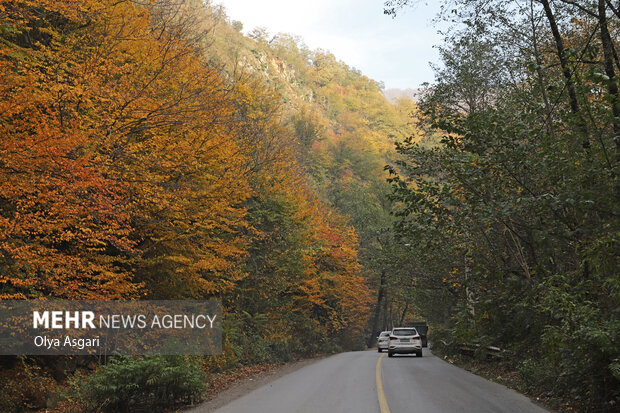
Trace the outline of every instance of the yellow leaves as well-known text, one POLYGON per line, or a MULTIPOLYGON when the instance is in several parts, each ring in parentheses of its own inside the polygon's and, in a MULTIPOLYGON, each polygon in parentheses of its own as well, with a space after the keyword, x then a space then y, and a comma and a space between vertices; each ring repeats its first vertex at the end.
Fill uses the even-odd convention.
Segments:
MULTIPOLYGON (((164 26, 155 31, 146 8, 131 2, 83 0, 74 1, 3 2, 10 5, 10 19, 20 26, 38 18, 39 35, 53 39, 52 44, 36 38, 34 46, 12 37, 0 53, 0 87, 2 118, 0 133, 11 138, 0 140, 0 194, 11 213, 9 222, 1 216, 7 249, 20 275, 3 284, 16 291, 25 287, 30 276, 49 294, 66 298, 104 297, 117 298, 131 296, 140 285, 141 271, 131 270, 136 261, 129 255, 138 251, 167 256, 162 268, 169 274, 179 274, 188 268, 196 280, 211 272, 215 279, 230 270, 229 284, 240 276, 230 268, 242 257, 243 241, 230 236, 243 227, 244 210, 240 205, 250 192, 243 175, 244 157, 225 123, 230 121, 234 109, 217 71, 204 65, 193 47, 164 26), (75 23, 75 28, 58 37, 54 21, 45 21, 47 13, 30 14, 31 10, 47 10, 75 23), (20 60, 13 58, 14 51, 26 57, 20 60), (135 238, 142 244, 137 251, 135 238)), ((195 282, 210 291, 224 290, 223 285, 195 282)))
POLYGON ((318 279, 310 279, 304 281, 302 285, 299 286, 300 291, 304 296, 304 305, 313 305, 319 307, 323 307, 325 303, 325 300, 322 296, 320 284, 318 279))
MULTIPOLYGON (((309 325, 325 334, 336 332, 352 334, 365 326, 370 296, 358 264, 356 232, 314 192, 307 180, 281 112, 281 97, 257 76, 226 80, 201 54, 202 45, 191 43, 190 7, 173 16, 156 4, 104 0, 10 2, 13 22, 19 26, 37 20, 42 36, 31 45, 14 36, 0 52, 0 135, 12 138, 0 140, 0 232, 3 253, 15 266, 1 267, 0 290, 1 297, 126 298, 195 298, 250 295, 257 301, 275 303, 263 313, 272 317, 281 310, 296 315, 305 329, 309 325), (263 221, 250 221, 248 210, 253 201, 268 210, 263 221), (70 22, 71 30, 59 29, 46 11, 70 22), (20 4, 33 4, 38 13, 20 9, 20 4)), ((312 109, 301 121, 309 121, 308 149, 312 147, 330 126, 330 120, 312 109)), ((345 114, 340 131, 327 131, 334 137, 366 131, 366 122, 345 114)), ((351 87, 333 91, 343 99, 355 93, 351 87)), ((352 179, 352 168, 341 170, 352 179)), ((281 341, 291 336, 282 332, 281 341)))

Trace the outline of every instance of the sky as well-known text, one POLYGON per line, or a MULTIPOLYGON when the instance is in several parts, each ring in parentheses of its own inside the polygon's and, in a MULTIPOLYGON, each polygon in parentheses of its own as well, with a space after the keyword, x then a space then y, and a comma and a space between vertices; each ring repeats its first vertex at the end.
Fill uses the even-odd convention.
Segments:
POLYGON ((300 36, 310 49, 323 49, 331 51, 338 59, 359 70, 365 75, 375 80, 384 82, 386 88, 416 88, 425 82, 433 82, 433 73, 428 62, 438 62, 438 52, 433 46, 441 43, 441 38, 432 22, 439 9, 439 0, 421 0, 414 6, 403 10, 394 18, 383 14, 383 0, 214 0, 215 4, 223 4, 230 19, 242 21, 244 34, 257 27, 265 27, 270 34, 282 32, 300 36))

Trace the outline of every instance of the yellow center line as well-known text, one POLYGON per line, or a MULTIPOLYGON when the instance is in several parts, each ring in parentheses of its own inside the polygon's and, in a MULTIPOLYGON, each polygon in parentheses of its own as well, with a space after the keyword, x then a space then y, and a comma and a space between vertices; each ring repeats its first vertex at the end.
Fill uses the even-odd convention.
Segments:
POLYGON ((384 354, 379 357, 376 366, 376 378, 378 398, 381 413, 390 413, 388 405, 384 392, 382 383, 381 366, 381 362, 384 356, 384 354))

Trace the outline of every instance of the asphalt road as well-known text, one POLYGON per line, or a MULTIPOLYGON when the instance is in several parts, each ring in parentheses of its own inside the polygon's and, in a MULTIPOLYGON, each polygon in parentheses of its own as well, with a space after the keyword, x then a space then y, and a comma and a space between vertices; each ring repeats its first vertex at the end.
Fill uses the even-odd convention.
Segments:
POLYGON ((460 412, 483 413, 542 413, 547 411, 532 403, 529 399, 501 385, 494 383, 447 363, 431 354, 425 349, 424 357, 418 358, 413 355, 402 355, 389 358, 374 351, 351 352, 338 354, 318 361, 286 375, 252 391, 217 410, 216 413, 281 413, 318 413, 325 412, 388 413, 449 413, 460 412))

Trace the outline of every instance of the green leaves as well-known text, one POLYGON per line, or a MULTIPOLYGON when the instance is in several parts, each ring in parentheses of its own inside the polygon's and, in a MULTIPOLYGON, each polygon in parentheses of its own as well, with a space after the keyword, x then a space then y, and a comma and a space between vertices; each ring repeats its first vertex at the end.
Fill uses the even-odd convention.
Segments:
MULTIPOLYGON (((610 105, 614 98, 606 89, 610 80, 600 63, 604 58, 601 46, 587 41, 591 33, 582 20, 561 20, 567 60, 578 105, 567 95, 566 74, 556 68, 561 64, 557 52, 540 47, 555 41, 523 15, 511 15, 501 2, 486 2, 487 11, 477 1, 463 0, 463 15, 484 20, 484 30, 472 27, 453 31, 442 50, 443 68, 437 72, 437 80, 422 105, 425 121, 441 139, 430 146, 415 145, 410 138, 396 146, 401 159, 389 168, 397 238, 410 247, 409 254, 395 255, 395 266, 417 276, 413 294, 422 313, 430 319, 451 327, 447 330, 454 341, 490 342, 514 350, 514 363, 531 389, 543 389, 573 400, 587 400, 603 410, 619 400, 620 394, 610 387, 620 388, 614 372, 620 351, 618 259, 618 194, 614 172, 619 166, 613 114, 610 105), (535 373, 536 368, 544 368, 553 373, 535 373), (520 39, 515 28, 528 34, 520 39), (587 54, 592 62, 582 60, 587 54)), ((545 15, 534 7, 530 20, 545 15)))
POLYGON ((116 412, 125 412, 152 409, 159 410, 173 407, 181 403, 189 403, 199 401, 206 388, 206 377, 200 366, 200 358, 184 356, 157 356, 153 357, 115 357, 107 364, 99 367, 97 371, 85 378, 78 374, 71 380, 74 394, 86 410, 116 412))

